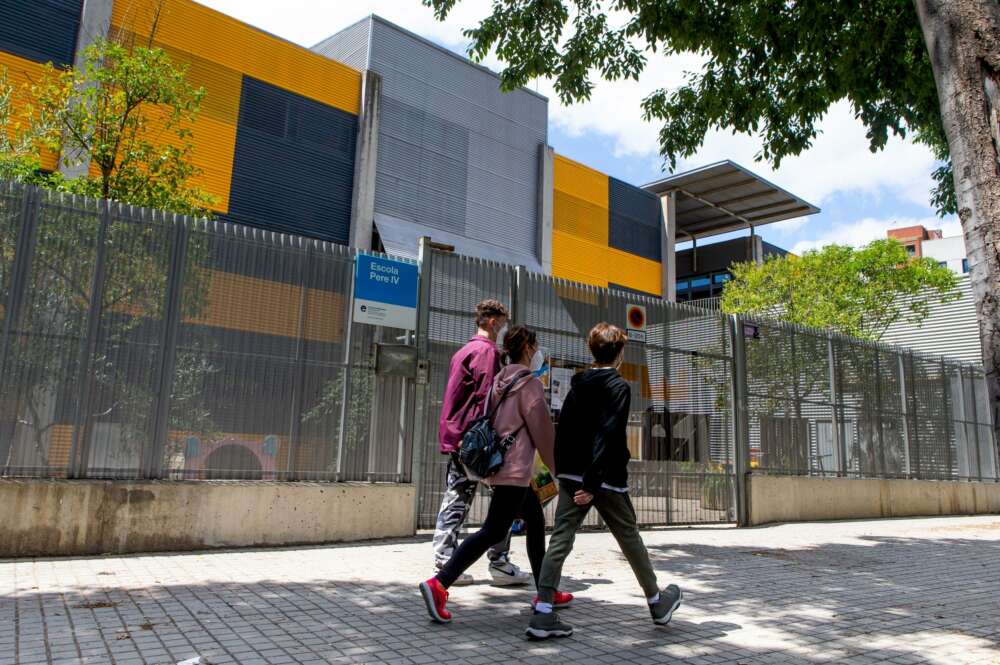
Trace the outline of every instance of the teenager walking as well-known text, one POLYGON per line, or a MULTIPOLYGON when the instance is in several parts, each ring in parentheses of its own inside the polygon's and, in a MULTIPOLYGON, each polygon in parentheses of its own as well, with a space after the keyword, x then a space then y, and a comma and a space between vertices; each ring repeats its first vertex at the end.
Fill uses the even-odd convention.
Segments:
MULTIPOLYGON (((492 298, 480 302, 476 309, 477 332, 451 359, 439 425, 439 451, 451 457, 447 466, 446 489, 439 510, 433 542, 435 565, 439 570, 452 556, 458 543, 459 533, 467 517, 478 488, 478 482, 467 477, 456 457, 462 435, 470 423, 485 413, 487 395, 500 367, 500 355, 497 345, 498 336, 507 324, 509 310, 500 302, 492 298)), ((490 574, 494 585, 500 586, 529 584, 533 577, 521 570, 509 560, 510 532, 500 535, 488 552, 490 574)), ((473 578, 468 574, 463 574, 455 581, 456 585, 472 584, 473 578)))
MULTIPOLYGON (((494 543, 508 533, 515 519, 521 518, 525 521, 528 556, 536 585, 545 551, 544 516, 539 500, 530 486, 536 449, 545 464, 551 469, 556 469, 553 458, 554 431, 542 383, 531 371, 532 360, 539 351, 536 334, 520 324, 509 331, 504 339, 504 355, 507 362, 494 381, 487 404, 493 427, 500 438, 511 437, 512 441, 504 456, 503 464, 495 474, 486 480, 492 488, 492 497, 485 521, 479 531, 466 538, 436 575, 419 585, 429 614, 434 621, 447 624, 452 616, 445 607, 448 596, 447 590, 494 543)), ((569 604, 572 595, 552 593, 549 603, 569 604)))
POLYGON ((681 603, 682 591, 673 583, 661 591, 637 526, 637 518, 628 493, 628 465, 630 454, 627 445, 627 425, 630 408, 630 387, 617 371, 623 360, 627 336, 623 330, 607 323, 599 323, 590 331, 587 342, 594 359, 593 368, 574 376, 560 415, 555 446, 555 458, 560 487, 554 528, 538 581, 539 600, 525 633, 528 637, 537 639, 570 636, 573 627, 561 621, 554 607, 563 564, 572 550, 575 535, 591 507, 595 507, 618 543, 642 589, 655 624, 666 625, 681 603))

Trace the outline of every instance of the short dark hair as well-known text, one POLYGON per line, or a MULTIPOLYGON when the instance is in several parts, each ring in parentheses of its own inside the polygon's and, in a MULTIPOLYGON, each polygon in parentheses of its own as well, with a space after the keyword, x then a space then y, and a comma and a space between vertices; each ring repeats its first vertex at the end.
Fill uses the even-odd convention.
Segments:
POLYGON ((537 341, 537 337, 536 333, 524 325, 516 325, 509 329, 504 338, 502 356, 504 364, 508 364, 522 358, 524 352, 527 347, 536 345, 537 341))
POLYGON ((600 364, 609 364, 617 358, 627 341, 627 335, 623 329, 605 322, 601 322, 594 326, 588 334, 588 346, 596 362, 600 364))
POLYGON ((498 317, 509 318, 509 313, 507 308, 499 300, 493 299, 485 299, 476 306, 476 323, 478 327, 482 327, 489 319, 498 317))

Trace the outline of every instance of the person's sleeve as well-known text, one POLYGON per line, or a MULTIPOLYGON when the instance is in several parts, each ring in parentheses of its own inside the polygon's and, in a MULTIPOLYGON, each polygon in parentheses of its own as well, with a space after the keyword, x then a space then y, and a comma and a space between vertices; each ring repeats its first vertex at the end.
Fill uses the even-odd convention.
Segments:
POLYGON ((529 380, 535 385, 527 386, 522 414, 528 434, 543 463, 547 466, 554 478, 556 472, 554 454, 555 432, 550 414, 549 408, 544 396, 544 390, 540 382, 536 380, 529 380))
POLYGON ((630 407, 630 390, 626 389, 619 391, 612 396, 598 423, 593 445, 591 465, 583 475, 583 487, 586 491, 594 493, 599 490, 607 474, 608 461, 614 454, 613 448, 616 440, 621 440, 626 431, 630 407))
POLYGON ((573 444, 573 434, 575 422, 575 410, 576 406, 575 391, 570 390, 563 403, 559 416, 559 422, 556 429, 554 449, 564 449, 563 446, 568 446, 573 444))
POLYGON ((443 398, 439 427, 439 442, 443 452, 450 452, 457 447, 462 434, 456 411, 459 405, 464 404, 467 400, 466 393, 470 384, 470 371, 463 363, 453 362, 450 367, 448 380, 443 398))

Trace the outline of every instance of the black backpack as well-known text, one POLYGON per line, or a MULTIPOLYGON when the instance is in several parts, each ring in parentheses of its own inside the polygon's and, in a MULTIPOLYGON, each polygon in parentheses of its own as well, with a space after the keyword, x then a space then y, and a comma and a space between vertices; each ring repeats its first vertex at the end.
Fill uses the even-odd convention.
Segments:
MULTIPOLYGON (((503 464, 505 454, 512 444, 521 428, 501 438, 493 426, 492 418, 513 387, 525 378, 531 376, 531 371, 526 371, 513 379, 500 396, 492 410, 488 409, 487 413, 471 422, 463 433, 458 454, 459 460, 470 479, 478 480, 489 477, 498 471, 503 464)), ((492 394, 492 386, 487 397, 487 405, 489 405, 492 394)))

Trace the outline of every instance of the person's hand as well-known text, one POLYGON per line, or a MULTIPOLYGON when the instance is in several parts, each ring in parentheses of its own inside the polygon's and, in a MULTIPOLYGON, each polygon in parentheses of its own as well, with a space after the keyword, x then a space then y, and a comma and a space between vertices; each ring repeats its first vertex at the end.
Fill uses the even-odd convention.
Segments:
POLYGON ((581 489, 576 492, 574 496, 574 501, 576 504, 581 506, 589 504, 595 496, 591 493, 581 489))

